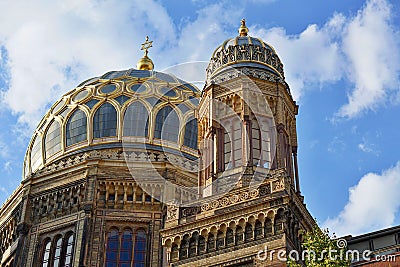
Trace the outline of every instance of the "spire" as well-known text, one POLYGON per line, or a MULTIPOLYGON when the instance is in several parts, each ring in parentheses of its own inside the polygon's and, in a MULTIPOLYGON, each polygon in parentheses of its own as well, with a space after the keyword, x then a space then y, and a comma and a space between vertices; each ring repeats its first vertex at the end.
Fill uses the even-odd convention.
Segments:
POLYGON ((244 19, 241 20, 241 25, 239 29, 238 28, 239 36, 247 36, 247 35, 249 31, 249 30, 246 25, 246 20, 244 19))
POLYGON ((138 61, 137 65, 137 69, 140 70, 152 70, 154 69, 154 65, 152 61, 148 56, 148 49, 152 47, 152 45, 153 41, 149 41, 149 37, 147 35, 144 43, 142 44, 141 49, 142 50, 144 50, 144 56, 138 61))

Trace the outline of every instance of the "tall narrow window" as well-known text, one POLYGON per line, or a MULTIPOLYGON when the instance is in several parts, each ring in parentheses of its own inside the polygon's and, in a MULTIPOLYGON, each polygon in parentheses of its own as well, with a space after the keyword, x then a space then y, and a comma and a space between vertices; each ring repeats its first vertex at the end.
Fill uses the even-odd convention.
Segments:
POLYGON ((66 145, 69 146, 87 139, 87 120, 86 115, 83 111, 78 109, 74 113, 69 119, 66 126, 66 145))
POLYGON ((118 261, 119 240, 119 235, 117 230, 116 229, 112 229, 108 234, 107 239, 106 258, 106 267, 117 267, 118 261))
POLYGON ((251 129, 252 136, 251 134, 252 139, 251 141, 252 145, 253 165, 256 166, 260 166, 261 162, 260 163, 261 155, 261 135, 260 128, 258 122, 256 118, 253 118, 251 122, 251 126, 252 130, 251 129))
POLYGON ((50 256, 51 246, 51 240, 49 239, 44 242, 44 246, 42 262, 42 267, 48 267, 49 265, 50 256))
POLYGON ((231 136, 231 126, 230 122, 225 122, 224 125, 224 169, 227 170, 231 168, 232 168, 231 155, 231 150, 232 152, 231 145, 232 147, 231 136))
POLYGON ((61 138, 60 125, 57 121, 53 121, 47 131, 45 138, 45 144, 46 158, 50 157, 56 153, 61 150, 61 138))
POLYGON ((62 241, 62 237, 60 236, 55 239, 55 248, 54 252, 53 267, 57 267, 61 266, 61 259, 62 241))
POLYGON ((234 167, 238 167, 242 165, 242 123, 240 119, 238 118, 234 118, 232 122, 232 145, 233 159, 233 163, 234 167))
POLYGON ((35 171, 42 163, 42 145, 41 136, 37 135, 33 144, 31 152, 31 165, 32 171, 35 171))
POLYGON ((69 234, 71 235, 68 237, 67 236, 67 240, 65 252, 65 257, 64 266, 66 267, 70 267, 72 266, 73 248, 74 242, 74 238, 73 234, 69 234))
POLYGON ((198 128, 196 118, 190 117, 187 122, 185 127, 184 144, 186 146, 193 148, 193 149, 197 149, 198 128))
POLYGON ((94 116, 93 123, 93 134, 94 138, 98 138, 111 136, 115 136, 117 135, 116 131, 117 123, 117 114, 116 110, 113 105, 109 103, 105 103, 97 110, 94 116))
POLYGON ((134 267, 145 267, 146 257, 146 252, 147 240, 145 231, 141 230, 140 230, 136 233, 135 237, 134 256, 134 267))
POLYGON ((135 102, 130 104, 125 112, 124 118, 124 122, 123 135, 126 136, 148 136, 148 116, 149 118, 148 112, 145 106, 140 102, 135 102))
POLYGON ((132 258, 133 237, 132 231, 129 229, 124 230, 122 237, 121 246, 121 248, 119 254, 119 267, 127 267, 131 266, 132 258))
POLYGON ((177 113, 169 106, 167 106, 163 108, 157 113, 156 120, 154 135, 155 138, 176 142, 178 141, 178 136, 180 127, 179 123, 179 119, 177 113))

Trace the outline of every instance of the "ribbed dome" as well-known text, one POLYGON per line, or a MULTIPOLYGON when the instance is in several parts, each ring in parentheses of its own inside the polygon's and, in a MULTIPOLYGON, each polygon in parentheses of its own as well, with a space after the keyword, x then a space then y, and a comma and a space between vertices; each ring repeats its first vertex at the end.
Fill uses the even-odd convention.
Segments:
POLYGON ((117 147, 121 147, 123 143, 129 143, 134 147, 161 150, 161 146, 173 153, 182 153, 186 156, 193 159, 197 158, 197 122, 194 116, 194 110, 197 106, 200 95, 200 91, 194 86, 168 74, 153 71, 129 69, 121 71, 111 71, 101 76, 87 80, 66 94, 54 104, 44 117, 35 131, 27 150, 24 166, 24 177, 47 165, 68 155, 90 150, 117 147))
POLYGON ((253 67, 267 70, 271 73, 279 78, 284 79, 283 65, 280 60, 273 47, 266 43, 261 39, 249 36, 248 37, 246 32, 246 36, 238 36, 234 38, 228 39, 214 51, 207 68, 207 81, 210 81, 224 71, 228 67, 253 67))

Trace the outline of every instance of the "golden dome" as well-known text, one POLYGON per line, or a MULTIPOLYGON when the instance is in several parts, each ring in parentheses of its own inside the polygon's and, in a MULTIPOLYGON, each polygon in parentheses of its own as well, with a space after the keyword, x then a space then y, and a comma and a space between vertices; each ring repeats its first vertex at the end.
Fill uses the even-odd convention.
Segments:
POLYGON ((152 45, 153 41, 149 41, 149 37, 147 35, 145 41, 142 45, 141 50, 144 50, 144 56, 138 61, 137 65, 137 69, 140 70, 153 70, 154 68, 154 64, 152 60, 148 57, 148 49, 153 46, 152 45))
POLYGON ((183 155, 186 159, 197 160, 197 123, 194 119, 200 92, 194 85, 187 83, 172 75, 156 71, 129 69, 118 71, 111 71, 99 77, 88 79, 66 94, 52 106, 39 124, 34 133, 26 153, 24 175, 25 177, 53 163, 73 154, 90 151, 112 148, 121 148, 125 145, 140 149, 161 151, 168 149, 169 153, 183 155))

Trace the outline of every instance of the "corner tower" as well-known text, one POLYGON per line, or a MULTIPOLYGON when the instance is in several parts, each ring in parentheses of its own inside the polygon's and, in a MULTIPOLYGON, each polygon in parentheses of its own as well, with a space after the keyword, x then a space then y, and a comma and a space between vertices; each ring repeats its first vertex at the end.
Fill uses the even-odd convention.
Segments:
POLYGON ((207 79, 197 111, 200 161, 199 168, 199 194, 203 198, 189 207, 169 207, 166 220, 165 230, 161 231, 170 266, 286 266, 285 262, 280 261, 275 254, 262 259, 259 252, 265 252, 265 248, 277 251, 300 250, 301 229, 308 231, 315 222, 305 207, 300 191, 297 163, 297 149, 296 116, 299 108, 291 95, 289 87, 285 80, 283 65, 274 48, 260 39, 249 36, 245 20, 242 20, 238 36, 225 41, 213 53, 207 69, 207 79))

